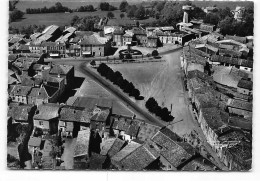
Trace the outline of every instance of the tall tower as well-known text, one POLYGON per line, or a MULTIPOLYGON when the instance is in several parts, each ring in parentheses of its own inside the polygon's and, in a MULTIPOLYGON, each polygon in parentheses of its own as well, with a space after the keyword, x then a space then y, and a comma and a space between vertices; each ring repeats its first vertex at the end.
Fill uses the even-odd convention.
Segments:
POLYGON ((183 23, 188 23, 188 12, 193 9, 193 7, 188 5, 183 6, 182 8, 184 11, 183 19, 183 23))

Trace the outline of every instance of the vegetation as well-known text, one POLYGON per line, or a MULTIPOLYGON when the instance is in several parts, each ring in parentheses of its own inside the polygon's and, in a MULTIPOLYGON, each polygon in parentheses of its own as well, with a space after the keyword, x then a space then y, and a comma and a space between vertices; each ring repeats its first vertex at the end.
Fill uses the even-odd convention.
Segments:
POLYGON ((96 10, 94 9, 93 5, 88 5, 86 6, 81 6, 77 9, 74 11, 81 12, 92 12, 96 10))
POLYGON ((54 5, 56 6, 52 6, 49 8, 46 7, 42 8, 34 8, 36 9, 31 8, 27 8, 26 11, 27 14, 32 14, 47 13, 55 13, 68 12, 72 12, 72 10, 70 8, 66 7, 65 7, 59 2, 58 2, 54 5))
POLYGON ((114 18, 114 14, 110 11, 107 13, 107 17, 110 19, 114 18))
POLYGON ((24 14, 22 11, 15 9, 13 11, 9 12, 9 21, 12 22, 17 21, 17 20, 22 18, 24 14))
POLYGON ((121 12, 125 12, 128 5, 128 2, 125 0, 126 1, 122 1, 119 7, 119 8, 121 12))
POLYGON ((153 50, 152 52, 152 56, 155 57, 157 57, 159 54, 157 50, 153 50))
POLYGON ((16 4, 20 1, 18 0, 12 0, 14 1, 9 1, 9 11, 14 11, 16 8, 16 4))
POLYGON ((99 6, 100 10, 103 11, 112 11, 117 10, 117 8, 113 6, 106 2, 101 2, 99 6))
POLYGON ((145 98, 142 96, 140 96, 140 91, 134 87, 133 83, 128 81, 127 80, 123 78, 122 74, 118 71, 114 72, 110 67, 103 63, 101 63, 97 69, 101 76, 103 76, 112 82, 116 85, 118 85, 124 92, 129 94, 129 96, 132 96, 136 98, 134 99, 141 100, 145 98))
POLYGON ((121 13, 120 16, 121 19, 125 17, 125 14, 123 13, 121 13))
POLYGON ((163 120, 167 122, 169 122, 173 120, 174 118, 171 114, 171 112, 165 107, 163 108, 159 106, 156 100, 152 97, 147 100, 145 105, 146 107, 150 112, 155 113, 155 115, 159 117, 163 120))
POLYGON ((25 26, 22 26, 18 28, 13 28, 11 25, 9 28, 9 33, 18 34, 24 34, 28 36, 29 36, 35 32, 42 32, 45 28, 47 26, 43 25, 29 25, 25 26))
POLYGON ((100 18, 97 16, 89 16, 83 17, 81 18, 75 15, 72 19, 70 24, 72 25, 70 26, 77 26, 79 31, 94 31, 95 29, 95 23, 99 22, 100 18))

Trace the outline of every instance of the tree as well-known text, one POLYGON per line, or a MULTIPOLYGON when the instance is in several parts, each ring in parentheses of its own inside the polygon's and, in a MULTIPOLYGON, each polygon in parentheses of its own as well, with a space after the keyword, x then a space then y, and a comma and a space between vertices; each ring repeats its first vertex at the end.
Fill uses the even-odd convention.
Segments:
POLYGON ((22 18, 24 14, 22 11, 15 9, 15 10, 9 13, 9 19, 10 17, 9 21, 12 22, 16 21, 17 20, 22 18))
POLYGON ((150 16, 151 11, 148 9, 146 9, 145 12, 145 16, 148 17, 150 16))
POLYGON ((90 63, 90 65, 95 66, 96 64, 95 60, 92 60, 90 63))
POLYGON ((135 9, 131 7, 127 12, 127 17, 131 18, 130 19, 134 17, 135 17, 135 9))
POLYGON ((109 9, 109 5, 110 7, 109 3, 105 2, 101 2, 99 6, 99 8, 103 11, 108 11, 109 9))
POLYGON ((12 0, 14 1, 9 1, 9 11, 14 11, 12 10, 16 9, 16 4, 20 1, 18 0, 12 0))
POLYGON ((125 17, 125 14, 123 13, 121 13, 120 16, 121 19, 125 17))
POLYGON ((155 57, 159 55, 158 51, 157 50, 153 50, 152 52, 152 56, 155 57))
POLYGON ((144 19, 145 15, 145 10, 143 6, 140 6, 135 12, 134 14, 135 18, 140 19, 144 19))
POLYGON ((205 18, 206 14, 201 8, 195 6, 193 10, 189 13, 189 19, 200 19, 203 18, 201 19, 205 18))
POLYGON ((111 11, 107 13, 107 17, 110 19, 114 18, 114 15, 111 11))
POLYGON ((128 54, 125 55, 125 58, 128 59, 132 59, 132 55, 128 53, 128 54))
POLYGON ((79 21, 79 17, 76 15, 74 15, 71 21, 71 26, 74 26, 75 23, 79 21))
POLYGON ((207 23, 217 26, 220 20, 219 16, 215 13, 211 13, 207 14, 205 18, 203 20, 204 23, 207 23))
POLYGON ((125 0, 123 1, 122 1, 119 7, 119 8, 121 12, 125 12, 128 5, 128 2, 125 0))
POLYGON ((123 54, 119 54, 119 57, 121 60, 124 59, 124 55, 123 54))
POLYGON ((140 26, 140 22, 138 21, 136 21, 136 26, 139 27, 140 26))

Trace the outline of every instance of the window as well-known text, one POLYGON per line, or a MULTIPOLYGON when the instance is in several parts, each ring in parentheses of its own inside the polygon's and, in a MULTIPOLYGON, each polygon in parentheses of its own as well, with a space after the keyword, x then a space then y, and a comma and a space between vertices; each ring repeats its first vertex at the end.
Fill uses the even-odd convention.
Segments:
POLYGON ((39 121, 39 125, 43 125, 43 121, 39 121))

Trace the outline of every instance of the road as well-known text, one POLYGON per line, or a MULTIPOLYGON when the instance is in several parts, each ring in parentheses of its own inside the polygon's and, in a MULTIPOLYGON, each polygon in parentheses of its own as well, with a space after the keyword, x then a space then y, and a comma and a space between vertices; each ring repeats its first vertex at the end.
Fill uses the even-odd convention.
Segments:
MULTIPOLYGON (((103 60, 107 60, 107 57, 90 57, 86 58, 79 57, 75 58, 58 58, 60 59, 51 58, 45 59, 45 62, 58 62, 56 63, 63 62, 90 62, 92 60, 98 60, 96 61, 103 60)), ((178 48, 170 50, 168 50, 161 52, 160 53, 161 56, 178 51, 178 50, 182 49, 182 47, 178 47, 178 48)), ((113 56, 109 56, 109 60, 113 60, 115 57, 115 60, 119 60, 119 57, 113 56)), ((137 61, 139 59, 142 59, 142 57, 138 58, 137 57, 137 61)))

